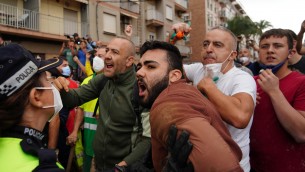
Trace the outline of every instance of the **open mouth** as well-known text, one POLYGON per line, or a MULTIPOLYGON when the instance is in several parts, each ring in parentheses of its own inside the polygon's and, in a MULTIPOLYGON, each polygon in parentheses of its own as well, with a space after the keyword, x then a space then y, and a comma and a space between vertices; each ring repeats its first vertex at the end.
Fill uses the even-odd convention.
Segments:
POLYGON ((107 69, 112 68, 113 68, 113 64, 107 64, 106 62, 106 68, 109 68, 107 69))
POLYGON ((140 97, 144 96, 145 92, 147 91, 147 87, 145 83, 142 81, 138 81, 139 95, 140 97))
POLYGON ((277 58, 271 57, 273 56, 268 56, 267 59, 267 61, 272 61, 276 59, 277 58))

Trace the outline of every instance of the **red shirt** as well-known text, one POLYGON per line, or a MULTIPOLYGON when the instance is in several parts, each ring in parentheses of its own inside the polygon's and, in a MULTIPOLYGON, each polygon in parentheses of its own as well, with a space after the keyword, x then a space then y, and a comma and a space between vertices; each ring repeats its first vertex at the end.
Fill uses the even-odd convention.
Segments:
MULTIPOLYGON (((261 97, 260 102, 255 109, 252 127, 250 133, 250 156, 251 168, 259 172, 263 171, 274 172, 305 172, 305 144, 296 143, 292 137, 283 127, 278 120, 270 98, 260 87, 257 82, 257 91, 261 97)), ((297 72, 291 72, 291 73, 279 81, 279 85, 280 89, 288 101, 296 110, 305 111, 305 76, 297 72)), ((258 76, 254 78, 257 80, 258 76)))
MULTIPOLYGON (((76 109, 74 108, 70 110, 68 118, 66 124, 67 129, 70 135, 72 133, 74 126, 74 121, 76 113, 76 109)), ((73 89, 74 88, 78 88, 78 83, 73 80, 69 78, 66 79, 69 81, 69 85, 68 87, 73 89)))

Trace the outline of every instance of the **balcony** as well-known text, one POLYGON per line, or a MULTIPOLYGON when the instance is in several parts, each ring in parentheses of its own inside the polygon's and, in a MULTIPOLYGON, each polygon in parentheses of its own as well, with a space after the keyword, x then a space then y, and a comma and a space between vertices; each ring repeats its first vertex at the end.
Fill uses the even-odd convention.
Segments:
MULTIPOLYGON (((70 35, 74 33, 82 33, 82 35, 87 34, 86 29, 87 23, 83 23, 72 21, 62 18, 54 16, 44 14, 34 11, 24 9, 20 9, 16 7, 0 3, 0 26, 6 27, 6 30, 13 29, 21 29, 29 35, 35 36, 35 32, 37 32, 36 36, 39 35, 38 37, 42 37, 43 34, 46 38, 50 36, 43 33, 49 34, 65 36, 63 35, 70 35), (82 28, 81 31, 77 28, 82 28)), ((13 33, 22 32, 18 31, 10 31, 13 33)))
POLYGON ((226 9, 221 9, 219 12, 219 17, 222 21, 226 21, 228 18, 228 13, 226 9))
POLYGON ((175 0, 175 9, 178 11, 186 12, 187 10, 187 0, 175 0))
POLYGON ((227 0, 219 0, 219 3, 222 8, 226 7, 227 3, 228 3, 227 0))
POLYGON ((164 24, 164 17, 162 13, 153 9, 150 9, 146 11, 146 22, 147 20, 146 25, 149 26, 154 26, 156 27, 165 25, 164 24))
POLYGON ((139 14, 139 8, 140 10, 139 5, 140 4, 130 1, 121 1, 120 6, 121 8, 131 12, 139 14))

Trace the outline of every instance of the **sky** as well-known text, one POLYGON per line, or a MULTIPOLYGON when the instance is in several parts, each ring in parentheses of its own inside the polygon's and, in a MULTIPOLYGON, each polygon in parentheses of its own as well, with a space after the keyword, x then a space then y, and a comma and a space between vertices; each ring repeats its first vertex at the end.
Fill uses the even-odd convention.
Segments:
POLYGON ((247 14, 254 22, 258 22, 261 20, 265 20, 270 22, 273 26, 275 28, 292 29, 297 35, 300 29, 301 24, 305 19, 305 0, 237 0, 237 2, 240 2, 243 8, 247 14))

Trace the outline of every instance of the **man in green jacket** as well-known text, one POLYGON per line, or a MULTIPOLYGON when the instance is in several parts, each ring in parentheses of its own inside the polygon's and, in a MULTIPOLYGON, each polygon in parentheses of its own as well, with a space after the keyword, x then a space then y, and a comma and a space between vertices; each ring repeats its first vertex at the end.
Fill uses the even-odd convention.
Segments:
POLYGON ((142 158, 146 151, 150 146, 150 126, 145 122, 139 127, 138 119, 142 121, 148 121, 148 115, 142 115, 142 119, 138 118, 134 110, 133 100, 134 98, 134 88, 136 80, 136 73, 133 66, 134 62, 135 48, 134 44, 128 39, 118 37, 111 40, 106 49, 104 74, 97 75, 87 84, 83 85, 77 89, 69 89, 63 77, 60 77, 54 81, 56 85, 61 91, 61 95, 64 105, 70 107, 75 107, 98 97, 102 99, 99 102, 99 113, 100 115, 95 136, 93 143, 93 147, 95 156, 96 171, 110 171, 114 169, 129 165, 142 158), (101 86, 104 78, 105 77, 109 78, 104 87, 101 86), (142 131, 138 129, 142 127, 142 131))

